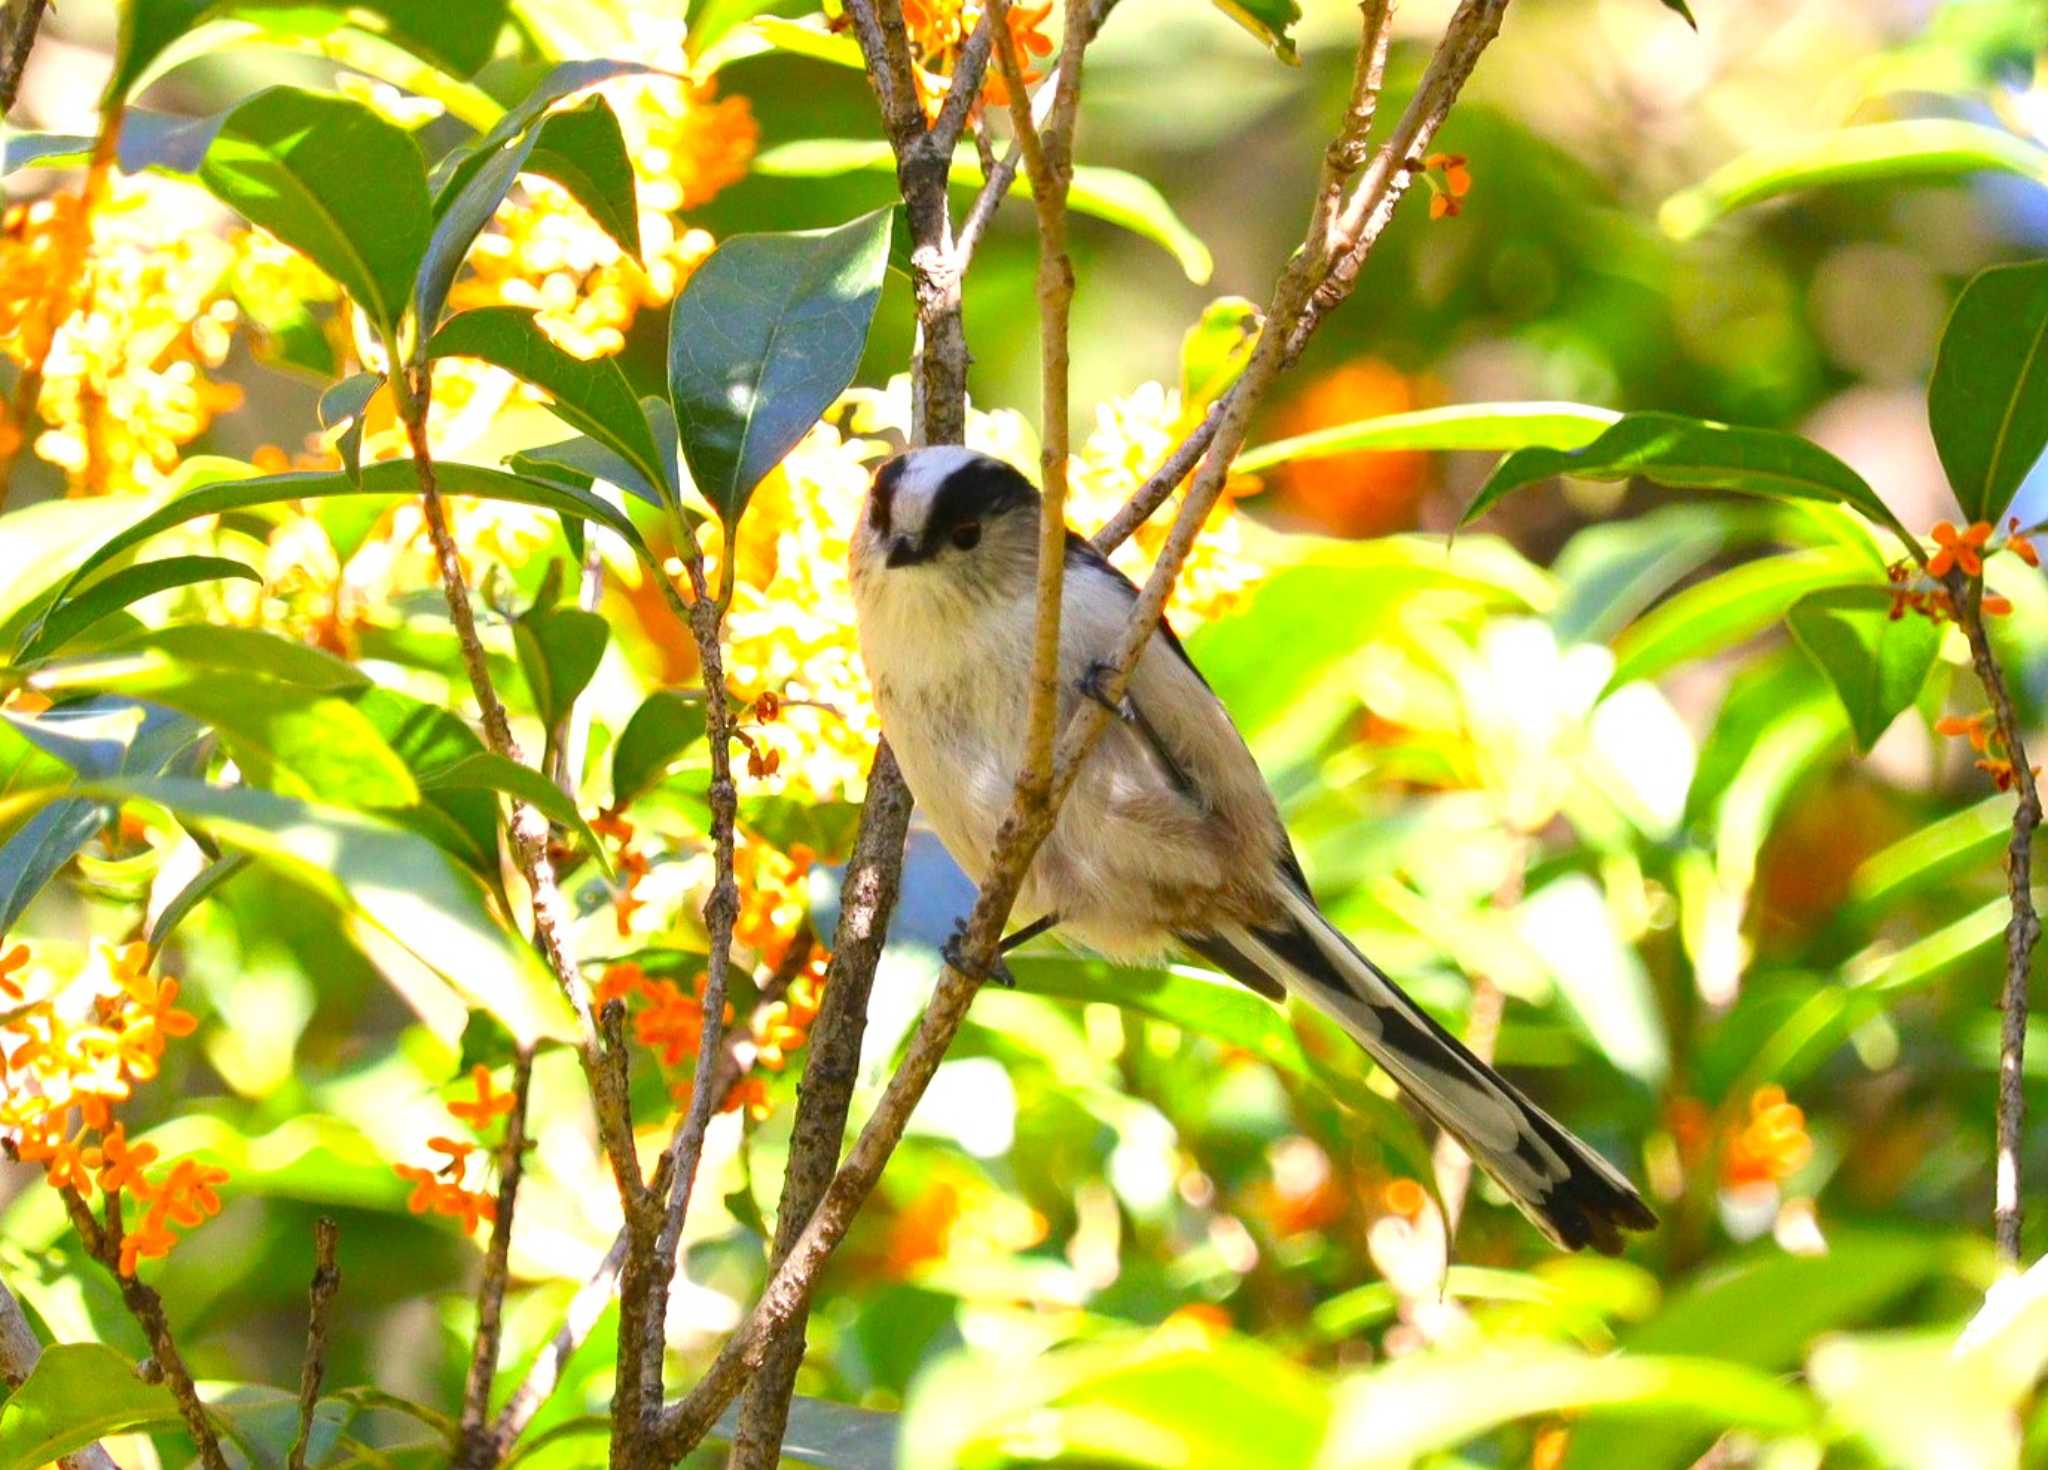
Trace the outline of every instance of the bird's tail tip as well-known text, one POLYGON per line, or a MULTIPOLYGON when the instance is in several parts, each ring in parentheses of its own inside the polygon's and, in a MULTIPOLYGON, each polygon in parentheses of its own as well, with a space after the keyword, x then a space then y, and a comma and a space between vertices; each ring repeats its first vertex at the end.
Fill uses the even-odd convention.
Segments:
POLYGON ((1567 1156, 1571 1167, 1565 1176, 1547 1185, 1538 1198, 1515 1198, 1520 1207, 1559 1248, 1575 1251, 1587 1247, 1605 1256, 1622 1254, 1626 1233, 1651 1231, 1659 1227, 1659 1217, 1638 1192, 1603 1162, 1595 1165, 1578 1156, 1578 1148, 1567 1156))

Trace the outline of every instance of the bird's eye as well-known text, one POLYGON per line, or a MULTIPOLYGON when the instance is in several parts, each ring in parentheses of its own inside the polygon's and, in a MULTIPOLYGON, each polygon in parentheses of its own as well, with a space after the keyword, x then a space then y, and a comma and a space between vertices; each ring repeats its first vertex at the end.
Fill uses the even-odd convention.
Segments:
POLYGON ((963 551, 972 549, 977 545, 981 537, 981 526, 975 522, 968 522, 954 528, 948 537, 953 546, 963 551))

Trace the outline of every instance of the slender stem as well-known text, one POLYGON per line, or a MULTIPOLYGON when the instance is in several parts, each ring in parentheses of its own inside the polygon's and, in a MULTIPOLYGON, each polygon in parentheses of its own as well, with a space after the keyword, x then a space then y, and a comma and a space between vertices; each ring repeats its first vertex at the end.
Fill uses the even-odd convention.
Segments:
MULTIPOLYGON (((18 1388, 34 1370, 41 1357, 42 1348, 22 1309, 4 1281, 0 1281, 0 1379, 9 1389, 18 1388)), ((61 1457, 57 1462, 62 1470, 120 1470, 105 1450, 95 1443, 61 1457)))
POLYGON ((134 1276, 122 1274, 119 1268, 122 1232, 119 1192, 106 1196, 106 1222, 104 1226, 94 1218, 85 1199, 75 1188, 67 1186, 59 1190, 68 1213, 89 1254, 113 1275, 125 1305, 145 1333, 155 1362, 176 1403, 197 1450, 199 1463, 206 1470, 228 1470, 217 1432, 200 1400, 195 1382, 176 1345, 158 1293, 134 1276))
POLYGON ((1975 670, 1988 696, 2018 796, 2005 862, 2011 915, 2006 930, 2006 971, 2001 1002, 2002 1014, 1996 1128, 1994 1235, 2000 1261, 2011 1270, 2020 1266, 2023 1217, 2021 1150, 2025 1119, 2024 1059, 2032 952, 2041 934, 2041 923, 2033 899, 2031 872, 2033 838, 2043 816, 2038 786, 2023 743, 2021 727, 2004 677, 1991 646, 1983 617, 1981 580, 1965 578, 1959 568, 1951 568, 1945 579, 1956 614, 1968 640, 1975 670))
POLYGON ((49 0, 7 0, 4 11, 0 13, 0 117, 12 110, 19 93, 20 83, 49 0))
POLYGON ((309 1317, 298 1399, 298 1430, 287 1457, 287 1470, 306 1470, 306 1461, 320 1389, 325 1372, 331 1305, 342 1280, 337 1261, 339 1229, 333 1219, 321 1218, 314 1223, 315 1269, 309 1289, 309 1317))
POLYGON ((534 1050, 523 1046, 515 1052, 511 1094, 514 1102, 506 1117, 504 1137, 497 1152, 498 1183, 492 1227, 477 1292, 477 1321, 460 1414, 455 1464, 462 1470, 487 1470, 501 1458, 487 1424, 488 1403, 501 1352, 503 1307, 509 1274, 509 1250, 527 1143, 526 1129, 534 1050))

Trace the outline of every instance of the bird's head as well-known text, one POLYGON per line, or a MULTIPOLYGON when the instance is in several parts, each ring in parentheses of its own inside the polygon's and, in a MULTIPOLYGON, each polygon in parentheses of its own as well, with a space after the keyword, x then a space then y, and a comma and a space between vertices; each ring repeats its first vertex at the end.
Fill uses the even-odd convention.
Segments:
POLYGON ((1029 579, 1035 564, 1039 498, 1037 490, 1014 466, 988 455, 952 445, 912 449, 888 460, 877 469, 852 547, 856 573, 863 577, 942 579, 985 588, 1003 584, 1016 574, 1029 579))

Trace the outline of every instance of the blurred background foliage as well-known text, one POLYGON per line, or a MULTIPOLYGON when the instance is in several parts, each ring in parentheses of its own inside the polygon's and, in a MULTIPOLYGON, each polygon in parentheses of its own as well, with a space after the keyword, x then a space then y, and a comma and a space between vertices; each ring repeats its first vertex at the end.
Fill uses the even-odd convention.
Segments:
MULTIPOLYGON (((1795 598, 1875 555, 1843 516, 1579 482, 1519 498, 1446 546, 1488 457, 1378 451, 1291 460, 1247 476, 1178 605, 1192 654, 1247 730, 1328 910, 1451 1027, 1481 1037, 1554 1113, 1647 1183, 1667 1224, 1616 1261, 1555 1257, 1486 1183, 1438 1157, 1334 1031, 1191 973, 1123 974, 1049 947, 1020 958, 1016 992, 987 992, 822 1292, 791 1448, 844 1464, 1217 1466, 2006 1466, 2048 1463, 2039 1318, 2020 1311, 1956 1342, 1994 1277, 1989 1220, 2007 798, 1933 722, 1981 703, 1960 642, 1866 758, 1821 675, 1778 627, 1795 598)), ((2048 175, 1897 164, 1719 215, 1717 169, 1880 122, 1951 119, 2048 146, 2048 15, 2035 0, 1700 0, 1698 33, 1649 0, 1520 0, 1440 141, 1470 175, 1456 214, 1403 213, 1361 286, 1264 413, 1255 445, 1383 414, 1479 400, 1566 400, 1802 430, 1857 467, 1916 530, 1954 514, 1926 427, 1923 386, 1950 301, 1968 275, 2048 242, 2048 175)), ((311 1219, 341 1220, 345 1277, 329 1379, 445 1406, 459 1396, 477 1250, 399 1178, 502 1035, 348 914, 259 863, 196 907, 166 954, 200 1026, 124 1109, 132 1133, 226 1166, 225 1211, 150 1272, 201 1378, 288 1384, 295 1374, 311 1219)), ((133 511, 100 501, 191 484, 194 458, 323 463, 314 400, 353 350, 318 272, 163 174, 120 176, 92 227, 85 312, 45 321, 75 170, 14 172, 0 270, 9 362, 43 369, 0 537, 0 618, 24 609, 133 511)), ((1086 216, 1076 226, 1075 377, 1086 514, 1104 515, 1171 441, 1187 329, 1218 296, 1260 296, 1299 225, 1353 49, 1351 6, 1306 0, 1293 71, 1220 13, 1184 0, 1125 0, 1090 57, 1079 158, 1152 182, 1180 221, 1144 203, 1149 234, 1086 216)), ((456 303, 540 306, 558 341, 616 355, 646 392, 662 378, 662 304, 715 242, 738 232, 831 226, 894 198, 865 81, 845 66, 766 46, 697 87, 616 91, 640 172, 646 268, 625 261, 538 184, 502 209, 456 303)), ((763 490, 741 544, 733 682, 755 705, 742 874, 755 979, 815 966, 871 738, 836 561, 879 439, 899 428, 912 313, 892 274, 855 394, 763 490)), ((650 1135, 687 1040, 705 865, 702 761, 656 762, 625 826, 620 737, 648 692, 696 677, 686 639, 628 567, 614 567, 583 729, 560 756, 620 871, 575 870, 580 948, 636 997, 650 1135)), ((143 623, 228 622, 348 657, 396 698, 450 704, 456 651, 407 506, 227 517, 171 539, 259 567, 264 581, 163 594, 143 623)), ((681 24, 655 0, 518 0, 514 46, 461 87, 329 40, 209 51, 148 84, 142 106, 196 117, 276 80, 338 85, 415 126, 431 157, 523 92, 537 55, 622 55, 679 65, 681 24)), ((740 996, 755 1060, 714 1135, 672 1323, 682 1359, 701 1363, 762 1281, 805 1019, 740 996)), ((574 1062, 549 1052, 536 1068, 537 1151, 515 1241, 506 1377, 515 1381, 618 1225, 574 1062)), ((977 258, 966 302, 979 440, 1031 464, 1037 354, 1029 209, 1011 204, 977 258)), ((95 938, 124 941, 190 840, 148 813, 107 829, 6 929, 60 969, 95 938)), ((0 1163, 0 1268, 55 1337, 143 1347, 33 1168, 0 1163)), ((460 522, 516 714, 541 729, 518 622, 563 551, 548 516, 465 504, 460 522)), ((929 985, 964 882, 919 834, 866 1048, 870 1098, 929 985)), ((64 0, 41 37, 16 116, 48 134, 91 135, 116 36, 113 6, 64 0)), ((459 362, 436 383, 445 453, 487 464, 557 436, 535 400, 459 362)), ((533 1464, 589 1464, 613 1369, 600 1327, 535 1426, 533 1464)), ((2031 728, 2048 678, 2048 588, 2008 557, 1991 578, 2017 609, 1997 630, 2031 728)), ((1408 0, 1390 75, 1405 92, 1449 7, 1408 0)), ((350 1433, 403 1455, 405 1416, 365 1402, 350 1433)), ((7 785, 46 779, 22 737, 0 732, 7 785)), ((399 453, 402 434, 371 405, 366 458, 399 453)), ((2048 1035, 2035 1035, 2026 1081, 2042 1116, 2048 1035)), ((2048 1179, 2048 1130, 2034 1128, 2026 1177, 2048 1179)), ((2017 514, 2048 513, 2038 473, 2017 514)))

